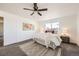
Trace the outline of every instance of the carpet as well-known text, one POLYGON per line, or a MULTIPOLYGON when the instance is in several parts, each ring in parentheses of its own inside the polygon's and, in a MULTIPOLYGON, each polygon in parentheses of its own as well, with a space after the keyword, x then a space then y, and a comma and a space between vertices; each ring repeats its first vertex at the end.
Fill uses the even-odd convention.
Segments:
POLYGON ((28 56, 60 56, 61 54, 61 48, 59 48, 59 47, 54 50, 51 48, 47 48, 44 46, 33 41, 31 41, 26 43, 25 43, 21 45, 19 45, 19 46, 24 53, 28 56))

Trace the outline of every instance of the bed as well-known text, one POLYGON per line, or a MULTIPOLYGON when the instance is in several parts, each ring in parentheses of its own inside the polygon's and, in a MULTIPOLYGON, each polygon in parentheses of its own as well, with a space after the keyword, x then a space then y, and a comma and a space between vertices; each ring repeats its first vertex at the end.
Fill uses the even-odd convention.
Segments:
POLYGON ((60 46, 62 40, 61 39, 59 35, 58 34, 46 33, 42 33, 38 32, 34 34, 36 35, 33 36, 33 40, 38 43, 43 45, 47 47, 46 48, 50 47, 54 49, 58 46, 60 46))

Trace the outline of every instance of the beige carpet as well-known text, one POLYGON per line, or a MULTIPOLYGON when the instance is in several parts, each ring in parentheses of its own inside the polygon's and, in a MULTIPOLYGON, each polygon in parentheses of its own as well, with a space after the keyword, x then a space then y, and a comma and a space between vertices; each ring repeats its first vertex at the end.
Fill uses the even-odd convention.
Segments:
POLYGON ((50 48, 46 48, 45 46, 39 44, 32 41, 25 43, 21 45, 19 45, 19 46, 23 52, 25 52, 26 55, 31 56, 60 56, 61 54, 61 48, 57 48, 54 50, 50 48))

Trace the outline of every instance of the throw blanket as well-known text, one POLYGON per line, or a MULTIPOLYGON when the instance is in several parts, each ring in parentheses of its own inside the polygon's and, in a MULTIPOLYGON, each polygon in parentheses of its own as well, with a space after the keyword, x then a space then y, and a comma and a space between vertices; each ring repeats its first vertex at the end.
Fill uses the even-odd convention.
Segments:
MULTIPOLYGON (((37 32, 39 33, 35 33, 34 38, 38 38, 37 39, 36 41, 41 39, 41 41, 44 40, 46 42, 43 42, 48 49, 49 46, 51 41, 52 42, 56 45, 53 46, 60 46, 62 40, 61 40, 59 35, 50 33, 41 33, 37 32)), ((40 43, 41 43, 41 42, 40 41, 40 43)))

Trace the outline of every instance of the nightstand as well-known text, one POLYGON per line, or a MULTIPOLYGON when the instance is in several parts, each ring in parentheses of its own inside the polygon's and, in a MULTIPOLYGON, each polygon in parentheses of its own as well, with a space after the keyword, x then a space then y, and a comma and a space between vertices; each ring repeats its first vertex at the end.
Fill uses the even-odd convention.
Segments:
POLYGON ((60 38, 61 38, 63 43, 70 43, 70 37, 68 36, 60 36, 60 38))

